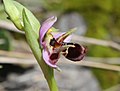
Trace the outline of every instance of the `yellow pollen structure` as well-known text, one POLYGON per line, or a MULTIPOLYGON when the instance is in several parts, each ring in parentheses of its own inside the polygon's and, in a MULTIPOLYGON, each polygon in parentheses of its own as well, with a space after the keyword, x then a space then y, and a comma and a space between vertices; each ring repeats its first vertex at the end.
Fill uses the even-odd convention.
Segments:
POLYGON ((53 32, 52 31, 52 29, 50 29, 46 32, 49 33, 53 32))

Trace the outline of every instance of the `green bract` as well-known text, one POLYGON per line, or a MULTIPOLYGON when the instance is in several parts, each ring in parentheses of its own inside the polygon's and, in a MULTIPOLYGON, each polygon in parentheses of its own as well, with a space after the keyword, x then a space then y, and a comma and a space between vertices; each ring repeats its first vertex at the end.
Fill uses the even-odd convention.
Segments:
POLYGON ((24 27, 23 22, 23 18, 22 13, 23 9, 26 9, 26 14, 29 19, 29 23, 30 21, 31 26, 36 33, 39 38, 39 34, 38 31, 39 33, 40 23, 39 22, 33 14, 26 8, 22 5, 15 1, 9 0, 3 0, 6 13, 7 13, 10 19, 15 25, 18 29, 23 30, 25 29, 23 29, 24 27))
POLYGON ((22 19, 21 21, 22 17, 21 18, 20 13, 16 6, 12 3, 14 2, 10 0, 3 0, 5 10, 8 15, 8 16, 10 19, 15 25, 18 29, 22 30, 23 26, 22 23, 22 19))

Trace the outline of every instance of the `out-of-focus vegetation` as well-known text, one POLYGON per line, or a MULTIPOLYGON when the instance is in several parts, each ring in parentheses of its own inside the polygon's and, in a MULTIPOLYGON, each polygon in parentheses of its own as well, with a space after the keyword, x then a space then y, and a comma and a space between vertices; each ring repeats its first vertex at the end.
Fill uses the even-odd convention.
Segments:
POLYGON ((0 32, 0 41, 1 39, 0 44, 0 49, 5 50, 11 50, 12 48, 12 38, 11 34, 7 31, 1 29, 0 32))
MULTIPOLYGON (((87 31, 85 35, 85 36, 99 39, 112 40, 118 42, 116 43, 120 43, 120 0, 31 0, 17 0, 30 9, 31 9, 38 19, 40 20, 49 14, 53 13, 53 15, 56 14, 60 17, 61 16, 67 13, 76 12, 81 15, 82 15, 86 23, 87 27, 87 31)), ((116 84, 119 84, 120 80, 120 77, 119 72, 115 72, 97 69, 92 69, 93 72, 98 79, 102 88, 105 89, 110 87, 116 84)), ((89 50, 87 55, 89 56, 96 57, 120 57, 120 51, 115 50, 111 48, 95 45, 88 45, 88 50, 89 50)), ((5 49, 9 48, 8 45, 10 45, 11 39, 9 36, 7 31, 2 31, 2 29, 0 29, 0 37, 7 39, 7 41, 8 41, 4 47, 7 47, 3 49, 5 49), (7 36, 8 38, 5 37, 7 36)), ((5 14, 3 10, 2 2, 1 1, 0 10, 0 19, 5 20, 6 15, 5 14)), ((0 45, 0 48, 3 48, 2 45, 0 45)))

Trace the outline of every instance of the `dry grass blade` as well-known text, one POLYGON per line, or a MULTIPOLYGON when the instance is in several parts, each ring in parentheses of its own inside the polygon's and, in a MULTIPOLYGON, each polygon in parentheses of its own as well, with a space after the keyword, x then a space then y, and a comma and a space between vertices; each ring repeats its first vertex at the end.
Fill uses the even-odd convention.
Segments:
POLYGON ((3 20, 0 20, 0 28, 6 29, 12 31, 17 32, 23 34, 25 33, 21 31, 16 28, 13 23, 8 22, 3 20))
MULTIPOLYGON (((15 52, 10 52, 10 56, 9 54, 8 56, 9 52, 8 54, 6 50, 5 52, 3 51, 1 51, 0 53, 1 53, 0 56, 2 53, 1 52, 2 52, 8 55, 4 55, 3 57, 3 54, 0 58, 0 63, 5 63, 20 64, 25 64, 32 65, 37 63, 35 59, 32 55, 32 54, 19 53, 15 52), (15 56, 17 54, 20 56, 15 56)), ((77 62, 73 62, 67 61, 68 60, 62 57, 61 58, 60 60, 64 60, 66 61, 61 61, 60 63, 61 65, 67 63, 65 64, 69 64, 74 65, 72 64, 77 65, 84 66, 88 67, 97 68, 103 69, 116 71, 120 71, 120 66, 112 65, 113 64, 102 63, 94 61, 90 61, 88 60, 77 62)))
POLYGON ((83 61, 79 63, 74 63, 77 65, 85 66, 94 68, 98 68, 103 69, 116 71, 120 71, 120 66, 119 66, 108 64, 97 62, 87 61, 83 61))
POLYGON ((101 39, 90 38, 81 36, 73 35, 73 38, 71 38, 75 41, 86 43, 99 45, 111 47, 120 51, 120 45, 112 41, 100 40, 101 39))
POLYGON ((30 65, 37 64, 36 60, 32 58, 33 59, 24 59, 20 58, 6 57, 0 57, 0 63, 4 63, 17 64, 25 64, 30 65))
POLYGON ((61 60, 65 60, 67 61, 63 61, 65 62, 61 61, 63 65, 63 63, 72 64, 73 64, 82 66, 94 68, 98 68, 103 69, 116 71, 120 71, 120 66, 115 65, 111 64, 103 63, 94 61, 84 60, 83 60, 79 62, 73 62, 68 60, 69 59, 62 58, 61 60))
MULTIPOLYGON (((81 36, 73 35, 73 36, 72 40, 80 42, 82 42, 86 43, 99 45, 111 47, 120 51, 120 45, 112 41, 101 40, 93 38, 90 38, 81 36)), ((24 34, 24 32, 18 30, 12 23, 1 20, 0 21, 0 27, 6 29, 20 33, 24 34)))
MULTIPOLYGON (((98 68, 103 69, 116 71, 120 71, 120 66, 119 66, 108 64, 97 62, 86 61, 76 62, 71 62, 63 61, 65 62, 60 62, 61 65, 65 63, 68 64, 73 65, 74 64, 75 65, 89 67, 94 68, 98 68)), ((25 64, 30 65, 37 64, 36 60, 34 59, 22 59, 18 58, 4 57, 0 57, 0 63, 5 63, 18 64, 25 64)), ((66 59, 61 59, 64 60, 66 59)))
POLYGON ((120 65, 120 58, 119 57, 115 58, 117 57, 110 58, 106 58, 98 57, 85 57, 85 60, 93 61, 102 63, 113 64, 120 65))
POLYGON ((28 59, 32 58, 33 58, 33 57, 32 53, 24 53, 18 52, 6 51, 0 50, 0 55, 3 56, 9 57, 20 58, 25 58, 23 59, 28 58, 26 59, 30 58, 28 59))

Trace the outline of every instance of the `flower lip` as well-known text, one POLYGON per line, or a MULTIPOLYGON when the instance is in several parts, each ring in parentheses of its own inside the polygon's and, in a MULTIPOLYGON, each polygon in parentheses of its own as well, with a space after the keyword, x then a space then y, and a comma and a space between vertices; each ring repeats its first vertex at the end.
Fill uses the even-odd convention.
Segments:
POLYGON ((68 59, 72 61, 78 61, 82 60, 86 53, 86 48, 85 48, 82 46, 78 44, 70 43, 67 44, 70 45, 74 45, 76 47, 69 47, 68 49, 64 50, 64 54, 63 55, 68 59), (65 52, 66 52, 66 53, 65 54, 65 52))

